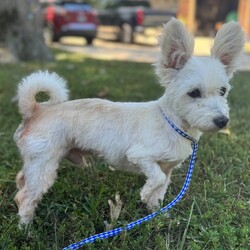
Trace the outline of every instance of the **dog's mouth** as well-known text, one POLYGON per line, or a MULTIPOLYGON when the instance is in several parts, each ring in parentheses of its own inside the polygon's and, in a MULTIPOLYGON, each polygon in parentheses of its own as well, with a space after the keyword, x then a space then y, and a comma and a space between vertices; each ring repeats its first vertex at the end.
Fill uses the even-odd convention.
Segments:
POLYGON ((201 132, 210 133, 214 133, 220 131, 218 130, 222 130, 218 128, 214 126, 215 127, 207 128, 200 129, 201 132))

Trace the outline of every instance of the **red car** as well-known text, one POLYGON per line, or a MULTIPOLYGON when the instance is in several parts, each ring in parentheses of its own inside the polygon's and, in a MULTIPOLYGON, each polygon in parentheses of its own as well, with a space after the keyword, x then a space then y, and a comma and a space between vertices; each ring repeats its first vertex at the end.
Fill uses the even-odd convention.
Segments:
POLYGON ((51 41, 59 41, 60 38, 64 36, 76 36, 85 37, 88 45, 92 44, 93 40, 96 36, 97 32, 98 20, 95 12, 92 7, 88 4, 84 2, 57 1, 47 1, 44 10, 44 23, 45 27, 49 32, 51 41))

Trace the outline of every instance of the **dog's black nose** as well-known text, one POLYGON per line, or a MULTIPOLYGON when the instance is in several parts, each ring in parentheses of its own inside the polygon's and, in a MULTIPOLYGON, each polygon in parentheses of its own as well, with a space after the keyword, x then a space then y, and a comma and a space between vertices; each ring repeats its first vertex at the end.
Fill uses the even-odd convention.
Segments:
POLYGON ((225 127, 227 124, 229 120, 226 116, 223 116, 219 117, 213 120, 215 125, 219 128, 221 129, 225 127))

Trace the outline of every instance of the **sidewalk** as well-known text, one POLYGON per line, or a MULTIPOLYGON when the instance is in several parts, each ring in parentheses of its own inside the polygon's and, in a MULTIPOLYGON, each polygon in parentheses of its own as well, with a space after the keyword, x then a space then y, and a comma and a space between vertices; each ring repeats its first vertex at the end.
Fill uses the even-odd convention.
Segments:
MULTIPOLYGON (((95 39, 93 46, 86 46, 84 38, 76 38, 70 37, 68 38, 62 38, 60 43, 53 43, 50 47, 70 52, 82 54, 87 57, 103 60, 124 61, 128 61, 150 63, 150 64, 155 63, 158 59, 160 54, 160 50, 157 44, 157 39, 146 40, 144 44, 141 40, 141 44, 134 44, 128 45, 121 43, 98 39, 95 39)), ((196 37, 195 42, 194 55, 199 56, 210 56, 210 49, 213 44, 213 39, 206 37, 196 37)), ((250 42, 247 42, 245 46, 245 52, 242 59, 240 70, 245 71, 250 71, 250 42)), ((14 57, 5 49, 0 49, 0 63, 15 63, 16 61, 14 57)))

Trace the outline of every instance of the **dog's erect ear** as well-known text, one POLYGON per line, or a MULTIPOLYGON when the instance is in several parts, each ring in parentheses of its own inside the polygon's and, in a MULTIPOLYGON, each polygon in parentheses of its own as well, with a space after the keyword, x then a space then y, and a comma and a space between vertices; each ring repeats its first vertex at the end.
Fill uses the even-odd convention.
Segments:
POLYGON ((159 76, 161 85, 166 87, 169 82, 175 77, 178 71, 183 68, 186 63, 193 53, 194 45, 194 40, 191 34, 188 33, 183 23, 173 17, 168 23, 164 25, 163 31, 159 38, 159 44, 161 49, 161 53, 159 61, 155 65, 156 74, 159 76))
POLYGON ((194 46, 194 40, 192 36, 188 33, 183 23, 173 17, 164 27, 163 31, 159 39, 159 43, 161 48, 161 62, 165 68, 170 68, 179 70, 184 66, 187 61, 191 56, 193 52, 194 46))
POLYGON ((233 72, 237 70, 240 56, 242 53, 245 41, 245 38, 244 33, 239 23, 234 21, 231 21, 231 22, 224 24, 221 28, 217 33, 215 37, 214 44, 211 50, 211 56, 214 57, 218 59, 225 65, 227 73, 231 79, 233 72))

